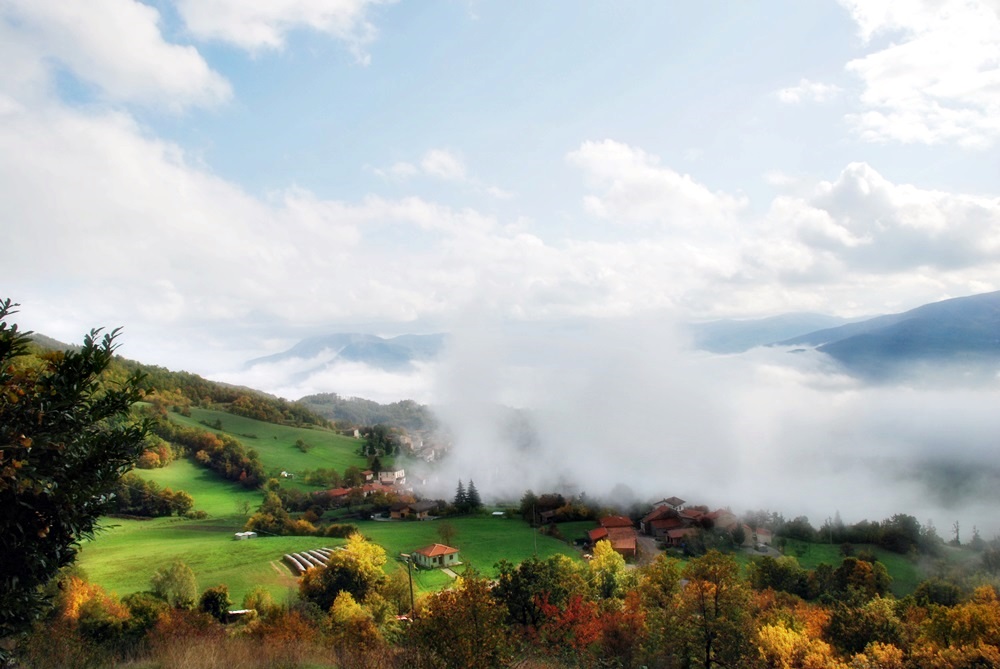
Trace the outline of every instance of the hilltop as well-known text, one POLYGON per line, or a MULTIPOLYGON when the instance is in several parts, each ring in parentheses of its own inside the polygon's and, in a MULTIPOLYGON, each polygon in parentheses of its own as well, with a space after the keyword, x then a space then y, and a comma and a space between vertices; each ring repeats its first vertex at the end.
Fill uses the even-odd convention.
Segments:
POLYGON ((778 342, 781 346, 809 346, 829 355, 853 371, 866 376, 879 376, 895 372, 917 363, 942 364, 971 364, 1000 362, 1000 291, 929 303, 902 313, 881 316, 832 328, 822 329, 778 342))

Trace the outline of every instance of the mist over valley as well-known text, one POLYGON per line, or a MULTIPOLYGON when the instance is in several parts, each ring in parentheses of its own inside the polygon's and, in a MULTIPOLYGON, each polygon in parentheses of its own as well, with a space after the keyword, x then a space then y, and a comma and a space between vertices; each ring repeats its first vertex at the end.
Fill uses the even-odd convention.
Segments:
POLYGON ((817 526, 839 512, 845 521, 878 520, 903 512, 946 529, 956 520, 990 535, 1000 530, 993 511, 1000 498, 1000 457, 995 446, 1000 429, 999 347, 983 333, 998 332, 996 292, 927 305, 901 315, 872 317, 829 331, 838 319, 814 314, 693 324, 671 316, 527 325, 473 318, 455 322, 446 335, 385 338, 341 335, 311 338, 285 352, 250 361, 242 371, 216 377, 295 399, 326 392, 387 402, 410 400, 426 405, 448 433, 448 457, 431 465, 414 464, 429 494, 448 498, 457 480, 473 479, 490 498, 518 498, 525 489, 582 492, 623 506, 673 495, 741 510, 762 508, 807 517, 817 526), (835 355, 830 342, 853 344, 859 338, 865 345, 878 336, 894 342, 879 358, 835 355), (421 342, 414 354, 390 342, 421 342), (912 334, 902 344, 897 331, 906 325, 912 334), (361 349, 353 345, 358 339, 378 344, 361 349))

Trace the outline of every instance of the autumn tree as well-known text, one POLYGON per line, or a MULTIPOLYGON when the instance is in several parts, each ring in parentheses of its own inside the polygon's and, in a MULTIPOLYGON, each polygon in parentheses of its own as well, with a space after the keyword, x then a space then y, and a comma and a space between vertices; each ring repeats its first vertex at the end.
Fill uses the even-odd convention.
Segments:
POLYGON ((598 599, 606 599, 623 597, 627 589, 635 584, 635 576, 627 570, 624 558, 612 548, 611 543, 606 540, 601 540, 595 545, 592 558, 589 563, 589 577, 593 592, 598 599))
POLYGON ((39 588, 61 568, 74 560, 80 540, 93 536, 95 526, 119 477, 134 466, 144 449, 147 426, 128 419, 131 406, 141 397, 141 374, 132 374, 119 384, 102 383, 102 375, 113 359, 119 329, 101 336, 101 330, 91 330, 78 350, 44 354, 33 364, 27 364, 29 349, 28 334, 7 323, 16 306, 8 299, 0 301, 0 509, 0 533, 4 545, 0 555, 0 639, 26 630, 43 609, 47 600, 39 588))
POLYGON ((565 556, 557 555, 544 560, 531 557, 515 565, 503 559, 495 565, 497 576, 492 592, 493 596, 507 608, 509 622, 526 627, 537 628, 544 621, 546 607, 565 607, 571 596, 584 593, 587 585, 575 564, 565 556))
POLYGON ((489 580, 467 572, 457 587, 428 598, 425 608, 410 629, 409 642, 420 654, 429 655, 432 660, 428 666, 438 666, 448 669, 464 669, 471 667, 486 669, 505 666, 511 654, 511 642, 504 623, 506 610, 491 594, 489 580))
POLYGON ((753 627, 750 612, 750 590, 739 574, 739 566, 732 557, 711 550, 704 556, 691 560, 682 574, 688 582, 681 592, 682 610, 687 616, 686 634, 692 651, 690 658, 697 666, 707 669, 714 667, 735 667, 744 665, 744 660, 752 655, 751 637, 753 627))
POLYGON ((349 592, 356 602, 363 602, 368 594, 378 588, 387 579, 381 567, 386 563, 386 554, 382 547, 367 540, 358 533, 352 533, 343 550, 337 550, 332 553, 326 566, 308 570, 302 578, 300 585, 300 593, 303 599, 316 603, 325 611, 329 610, 339 593, 343 591, 349 592))

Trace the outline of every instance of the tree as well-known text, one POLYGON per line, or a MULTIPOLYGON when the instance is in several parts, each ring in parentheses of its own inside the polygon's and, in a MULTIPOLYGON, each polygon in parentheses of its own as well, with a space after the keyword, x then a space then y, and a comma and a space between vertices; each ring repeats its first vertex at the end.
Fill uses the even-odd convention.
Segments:
POLYGON ((26 630, 47 603, 39 588, 61 568, 74 560, 80 540, 93 536, 98 517, 102 514, 117 479, 135 465, 145 448, 146 423, 128 420, 130 408, 141 396, 141 375, 136 373, 117 384, 102 383, 101 377, 114 356, 119 329, 101 336, 101 329, 91 330, 78 350, 42 355, 35 365, 28 365, 29 337, 7 322, 17 305, 7 299, 0 302, 0 509, 0 534, 5 548, 0 553, 0 639, 26 630))
POLYGON ((482 500, 474 483, 471 478, 466 493, 466 497, 465 504, 468 509, 473 512, 478 511, 482 506, 482 500))
POLYGON ((450 523, 446 521, 440 521, 437 526, 437 533, 441 540, 446 545, 451 545, 457 533, 456 528, 450 523))
POLYGON ((202 594, 199 601, 199 606, 200 610, 209 614, 221 622, 225 622, 228 610, 232 603, 229 597, 228 587, 224 584, 206 589, 202 594))
POLYGON ((464 510, 468 500, 467 493, 461 479, 459 479, 453 504, 457 509, 464 510))
POLYGON ((624 557, 615 551, 608 540, 600 540, 595 545, 592 558, 589 563, 590 581, 593 591, 598 599, 610 599, 624 596, 626 590, 634 584, 635 578, 634 573, 627 571, 624 557))
POLYGON ((384 424, 378 424, 371 427, 365 435, 360 454, 364 456, 395 455, 399 449, 398 441, 388 425, 384 424))
POLYGON ((329 610, 340 591, 348 591, 356 602, 363 602, 368 594, 380 586, 387 579, 381 567, 386 563, 386 554, 382 547, 365 539, 357 532, 349 537, 344 549, 333 552, 326 566, 308 570, 300 582, 300 593, 303 598, 317 604, 324 610, 329 610))
POLYGON ((428 654, 436 661, 434 665, 452 669, 464 669, 468 667, 490 668, 505 666, 511 654, 511 639, 504 622, 506 612, 503 605, 492 596, 489 581, 467 571, 456 588, 428 598, 425 610, 410 628, 410 642, 422 653, 428 654))
POLYGON ((705 669, 716 666, 727 667, 743 666, 752 651, 751 639, 753 626, 750 614, 750 591, 739 575, 740 567, 733 558, 710 550, 706 555, 690 561, 682 574, 689 581, 682 591, 682 609, 687 615, 687 633, 692 653, 691 659, 705 669))
POLYGON ((165 601, 173 607, 188 609, 193 607, 198 597, 196 578, 191 568, 179 559, 175 559, 170 565, 158 569, 151 578, 151 588, 153 593, 165 601))

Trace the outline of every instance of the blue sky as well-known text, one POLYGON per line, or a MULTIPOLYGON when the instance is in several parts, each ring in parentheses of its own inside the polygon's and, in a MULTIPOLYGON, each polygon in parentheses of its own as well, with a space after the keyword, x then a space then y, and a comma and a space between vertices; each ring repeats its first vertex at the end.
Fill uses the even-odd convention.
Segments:
POLYGON ((854 315, 897 311, 939 299, 1000 288, 1000 36, 996 2, 774 2, 763 6, 723 3, 273 1, 0 0, 0 198, 6 241, 0 248, 5 293, 23 304, 24 325, 70 341, 93 325, 125 325, 130 357, 210 373, 283 347, 306 334, 362 327, 386 333, 448 329, 470 311, 513 323, 667 315, 674 319, 762 316, 798 310, 854 315))
POLYGON ((947 527, 957 516, 996 530, 996 384, 970 389, 951 379, 928 378, 920 385, 867 387, 819 357, 761 348, 733 358, 691 355, 670 325, 696 319, 745 318, 800 311, 852 316, 900 311, 936 300, 1000 289, 1000 7, 995 0, 858 0, 758 3, 690 2, 259 0, 0 0, 0 294, 21 303, 20 325, 72 343, 93 326, 124 326, 122 355, 268 390, 289 398, 325 391, 384 400, 411 397, 441 406, 457 446, 440 474, 444 493, 471 476, 484 491, 571 479, 597 493, 624 481, 643 494, 808 513, 816 522, 841 510, 848 521, 905 511, 947 527), (242 371, 242 362, 288 348, 303 336, 358 329, 382 334, 443 331, 457 333, 444 360, 403 375, 317 360, 242 371), (535 408, 543 451, 526 461, 495 421, 497 403, 535 408), (920 482, 921 466, 945 458, 972 473, 963 512, 920 482), (614 453, 625 438, 632 458, 614 453))

